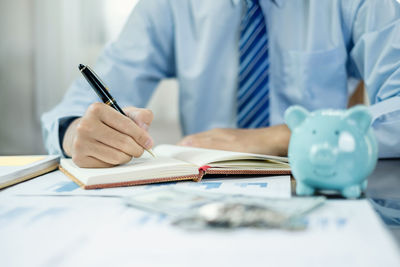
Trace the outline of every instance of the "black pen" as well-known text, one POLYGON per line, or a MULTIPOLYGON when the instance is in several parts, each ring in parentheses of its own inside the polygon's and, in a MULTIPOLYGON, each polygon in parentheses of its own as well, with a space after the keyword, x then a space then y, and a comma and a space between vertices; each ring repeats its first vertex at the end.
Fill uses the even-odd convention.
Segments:
MULTIPOLYGON (((124 112, 119 106, 116 101, 112 96, 109 91, 109 90, 106 86, 92 69, 91 70, 89 66, 82 65, 84 64, 80 64, 79 69, 92 88, 103 102, 116 110, 122 114, 126 116, 127 116, 124 112)), ((155 157, 155 156, 151 149, 145 149, 148 153, 155 157)))

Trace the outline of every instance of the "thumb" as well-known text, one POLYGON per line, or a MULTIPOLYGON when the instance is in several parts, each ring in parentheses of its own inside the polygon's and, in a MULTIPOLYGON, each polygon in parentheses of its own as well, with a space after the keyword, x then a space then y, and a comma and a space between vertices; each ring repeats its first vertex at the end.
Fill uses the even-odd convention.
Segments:
POLYGON ((127 116, 131 119, 141 128, 147 131, 152 122, 154 116, 152 111, 148 109, 139 108, 133 107, 128 107, 123 109, 127 116))

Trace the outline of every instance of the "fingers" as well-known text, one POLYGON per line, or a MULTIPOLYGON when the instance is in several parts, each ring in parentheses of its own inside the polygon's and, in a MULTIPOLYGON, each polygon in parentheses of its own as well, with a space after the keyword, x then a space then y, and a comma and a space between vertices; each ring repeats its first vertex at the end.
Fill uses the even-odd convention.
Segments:
POLYGON ((219 134, 217 129, 212 130, 187 136, 182 139, 178 144, 179 145, 197 147, 205 148, 222 149, 221 147, 225 142, 223 135, 219 134))
POLYGON ((207 143, 201 135, 196 134, 194 135, 185 136, 182 140, 177 143, 177 145, 185 146, 198 147, 205 147, 201 145, 203 144, 201 143, 207 143))
POLYGON ((100 121, 89 121, 87 120, 80 123, 78 131, 82 134, 89 136, 94 140, 113 148, 123 152, 128 155, 135 157, 139 157, 143 154, 144 150, 131 136, 122 133, 104 124, 100 121))
MULTIPOLYGON (((121 114, 112 108, 102 103, 95 103, 90 106, 84 116, 71 123, 65 134, 63 142, 64 151, 71 156, 76 165, 83 167, 109 167, 125 163, 130 161, 132 157, 140 157, 144 151, 144 147, 148 149, 153 146, 153 140, 145 129, 141 128, 131 119, 121 114)), ((149 126, 153 118, 152 111, 135 109, 131 109, 138 120, 142 121, 149 126)))
POLYGON ((239 151, 246 151, 246 139, 243 130, 239 129, 213 129, 208 131, 200 133, 187 136, 182 139, 178 144, 179 145, 196 147, 214 149, 224 150, 239 151))
POLYGON ((129 107, 124 109, 124 111, 128 117, 134 121, 139 127, 147 131, 154 117, 154 116, 151 110, 147 109, 143 109, 134 107, 129 107))
POLYGON ((179 145, 198 147, 216 149, 263 154, 282 156, 286 156, 290 139, 290 135, 291 133, 289 129, 286 125, 276 125, 265 128, 253 129, 215 129, 192 135, 187 136, 181 140, 178 144, 179 145))
POLYGON ((141 128, 127 116, 124 116, 117 111, 110 107, 102 103, 95 103, 90 106, 88 110, 88 116, 92 116, 96 117, 105 124, 114 129, 126 135, 130 136, 142 147, 147 149, 151 149, 154 142, 150 136, 145 130, 141 128))
POLYGON ((73 148, 72 159, 78 166, 83 167, 87 167, 104 166, 104 167, 117 165, 126 163, 131 160, 132 156, 125 153, 119 150, 92 139, 82 136, 78 134, 73 143, 73 148), (92 166, 88 163, 93 163, 96 165, 92 166), (92 160, 96 159, 97 161, 92 160))
POLYGON ((106 145, 96 141, 86 147, 88 147, 87 154, 88 154, 97 159, 103 162, 113 165, 117 165, 126 163, 130 161, 132 157, 129 155, 123 152, 106 145))
POLYGON ((74 163, 78 165, 79 167, 84 168, 108 168, 114 166, 114 165, 104 162, 90 156, 85 156, 87 157, 83 157, 80 159, 73 158, 74 163))

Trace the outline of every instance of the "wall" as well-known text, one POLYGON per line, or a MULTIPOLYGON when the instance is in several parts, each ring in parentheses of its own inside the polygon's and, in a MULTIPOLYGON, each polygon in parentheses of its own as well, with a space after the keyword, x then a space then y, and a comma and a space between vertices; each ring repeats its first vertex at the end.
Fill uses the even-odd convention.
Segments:
POLYGON ((0 154, 26 154, 43 152, 38 121, 38 119, 35 115, 36 112, 34 92, 34 86, 35 80, 33 66, 34 62, 33 57, 34 48, 33 41, 33 2, 29 0, 0 1, 0 34, 1 38, 0 45, 0 148, 0 154))
MULTIPOLYGON (((69 85, 79 74, 76 66, 80 63, 94 64, 104 45, 118 33, 132 7, 136 4, 137 0, 15 0, 13 1, 0 1, 0 35, 2 39, 0 45, 0 155, 11 154, 38 154, 45 153, 41 136, 40 121, 41 114, 51 108, 59 102, 69 85)), ((177 84, 173 79, 162 83, 148 106, 155 112, 155 120, 151 131, 156 143, 174 143, 180 139, 180 131, 177 116, 177 84), (163 99, 171 99, 167 104, 163 99)))

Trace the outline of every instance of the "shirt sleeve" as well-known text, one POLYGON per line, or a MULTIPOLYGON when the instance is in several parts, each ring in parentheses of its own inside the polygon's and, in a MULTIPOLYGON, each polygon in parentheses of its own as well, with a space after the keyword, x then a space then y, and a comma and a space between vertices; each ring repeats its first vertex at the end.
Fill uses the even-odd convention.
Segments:
POLYGON ((370 102, 370 110, 373 117, 372 125, 379 145, 379 157, 400 157, 400 4, 394 0, 362 0, 355 8, 352 37, 353 41, 353 45, 350 52, 350 62, 355 66, 355 70, 364 81, 370 102))
MULTIPOLYGON (((130 106, 145 107, 149 100, 155 88, 161 79, 175 76, 175 68, 173 42, 173 17, 167 0, 148 0, 139 2, 132 12, 118 38, 107 45, 98 60, 94 68, 96 72, 110 89, 111 93, 122 107, 130 106)), ((100 100, 84 79, 80 78, 73 83, 59 104, 41 117, 43 138, 47 151, 51 154, 62 154, 59 132, 60 121, 67 117, 82 117, 89 105, 100 100)))
POLYGON ((59 142, 62 154, 64 157, 68 157, 65 152, 62 145, 63 143, 63 141, 66 131, 71 123, 76 119, 80 117, 65 117, 59 120, 59 142))

